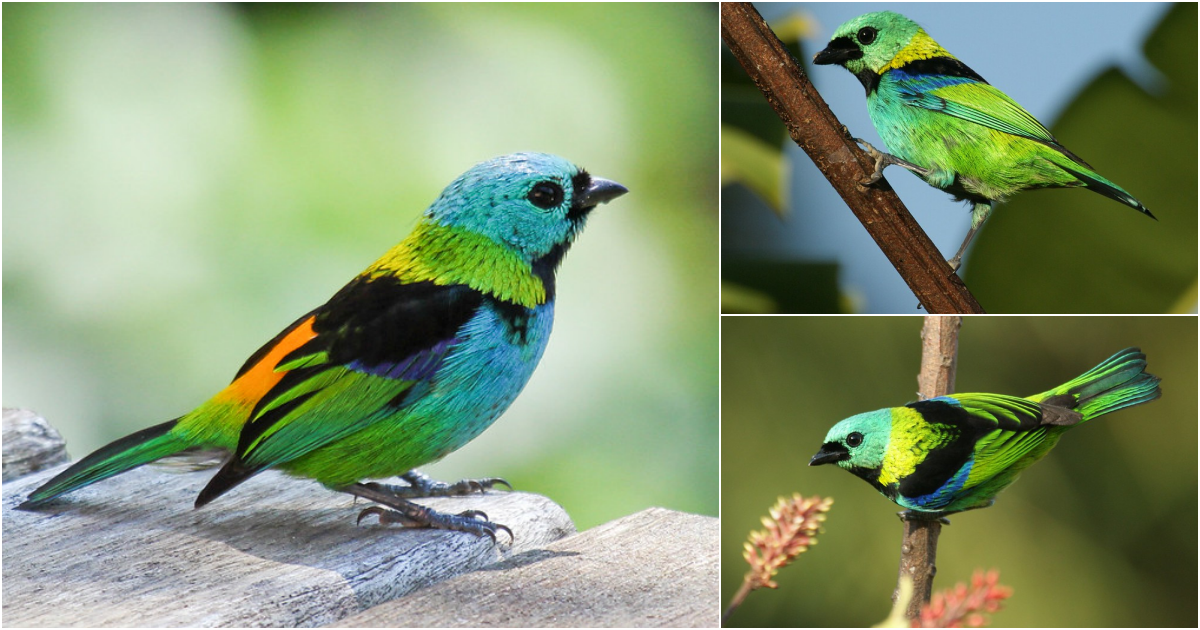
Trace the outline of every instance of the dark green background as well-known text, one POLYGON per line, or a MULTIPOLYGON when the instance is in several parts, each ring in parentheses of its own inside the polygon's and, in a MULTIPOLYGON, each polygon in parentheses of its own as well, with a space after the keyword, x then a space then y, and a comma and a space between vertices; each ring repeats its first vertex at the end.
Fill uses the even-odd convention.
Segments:
MULTIPOLYGON (((1014 592, 991 626, 1195 626, 1197 606, 1197 325, 1195 317, 973 317, 964 318, 960 339, 956 390, 1029 395, 1043 391, 1081 374, 1123 347, 1140 345, 1148 356, 1149 372, 1162 377, 1162 399, 1114 413, 1071 430, 1050 453, 1001 494, 993 507, 952 516, 940 539, 935 590, 968 580, 976 568, 995 568, 1014 592)), ((817 544, 778 576, 779 590, 756 590, 729 621, 737 626, 870 626, 886 618, 897 576, 901 530, 896 506, 856 477, 835 467, 806 466, 834 422, 854 414, 915 401, 920 352, 921 317, 726 317, 722 321, 722 598, 727 604, 746 570, 741 545, 779 495, 831 496, 835 500, 817 544)))

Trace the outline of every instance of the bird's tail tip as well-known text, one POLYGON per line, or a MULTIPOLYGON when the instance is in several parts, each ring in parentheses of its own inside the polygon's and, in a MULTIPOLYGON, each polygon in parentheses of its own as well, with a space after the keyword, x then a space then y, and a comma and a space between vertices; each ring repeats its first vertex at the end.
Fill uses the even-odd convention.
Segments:
POLYGON ((1157 221, 1157 217, 1150 212, 1148 208, 1124 189, 1096 173, 1082 169, 1069 167, 1059 164, 1059 166, 1081 181, 1086 188, 1124 204, 1157 221))
POLYGON ((1147 365, 1146 356, 1138 347, 1130 347, 1118 352, 1084 374, 1056 389, 1056 393, 1073 395, 1076 399, 1076 408, 1086 420, 1128 407, 1152 401, 1162 396, 1159 385, 1161 379, 1145 371, 1147 365))
POLYGON ((61 495, 180 451, 188 447, 187 443, 170 433, 179 420, 173 420, 148 428, 117 440, 101 448, 75 463, 35 490, 16 508, 26 510, 39 508, 61 495))

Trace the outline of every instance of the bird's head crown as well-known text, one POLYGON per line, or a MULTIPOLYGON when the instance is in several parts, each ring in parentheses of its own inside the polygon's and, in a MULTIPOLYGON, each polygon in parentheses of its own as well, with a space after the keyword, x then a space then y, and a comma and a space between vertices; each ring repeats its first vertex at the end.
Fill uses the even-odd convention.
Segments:
POLYGON ((543 153, 515 153, 477 164, 450 184, 424 214, 424 221, 441 226, 473 232, 510 249, 530 264, 557 249, 568 247, 582 228, 590 211, 600 203, 606 202, 626 192, 625 188, 613 182, 594 177, 563 158, 543 153))
POLYGON ((450 184, 424 214, 411 234, 364 272, 369 276, 393 275, 406 283, 428 281, 443 285, 464 284, 502 300, 533 308, 553 298, 553 276, 557 265, 594 207, 628 192, 621 184, 595 177, 557 156, 534 153, 519 153, 496 158, 476 165, 450 184))
POLYGON ((916 60, 938 57, 954 58, 928 35, 919 25, 902 15, 889 11, 882 11, 865 14, 852 19, 838 27, 826 48, 816 55, 814 62, 818 64, 838 64, 855 74, 869 72, 877 75, 916 60))

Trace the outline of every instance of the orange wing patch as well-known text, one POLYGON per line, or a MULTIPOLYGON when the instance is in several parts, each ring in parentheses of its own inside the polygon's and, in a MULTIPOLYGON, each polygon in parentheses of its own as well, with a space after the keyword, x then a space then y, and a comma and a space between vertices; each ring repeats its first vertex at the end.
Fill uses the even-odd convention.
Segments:
POLYGON ((299 323, 287 334, 278 340, 274 346, 256 363, 244 372, 214 398, 245 406, 253 406, 276 384, 282 379, 285 371, 276 371, 276 367, 285 356, 317 336, 312 327, 315 315, 299 323))

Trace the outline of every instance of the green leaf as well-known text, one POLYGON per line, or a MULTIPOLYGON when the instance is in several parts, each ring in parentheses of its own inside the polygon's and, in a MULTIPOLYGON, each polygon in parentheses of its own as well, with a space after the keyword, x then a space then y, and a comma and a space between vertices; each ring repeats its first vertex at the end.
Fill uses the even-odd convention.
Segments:
POLYGON ((739 182, 761 197, 782 218, 788 213, 785 197, 786 187, 787 161, 779 148, 770 146, 753 135, 731 125, 722 125, 721 164, 721 186, 739 182))

